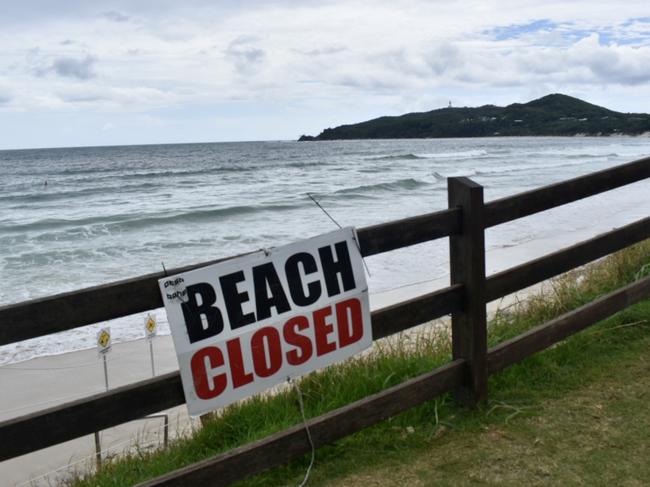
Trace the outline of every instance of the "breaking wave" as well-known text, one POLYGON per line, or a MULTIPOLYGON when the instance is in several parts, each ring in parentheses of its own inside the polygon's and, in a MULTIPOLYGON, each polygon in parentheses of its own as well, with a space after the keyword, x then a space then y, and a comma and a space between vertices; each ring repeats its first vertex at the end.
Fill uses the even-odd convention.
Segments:
POLYGON ((454 152, 430 153, 422 153, 418 154, 412 153, 375 156, 367 157, 366 160, 407 160, 430 159, 461 159, 479 157, 487 155, 487 151, 480 149, 473 150, 454 152))
POLYGON ((405 178, 389 182, 364 185, 341 189, 334 192, 334 194, 348 195, 353 194, 357 195, 362 194, 369 194, 400 191, 405 190, 412 190, 427 186, 431 183, 411 178, 405 178))
POLYGON ((6 224, 0 229, 0 233, 5 233, 60 230, 70 228, 102 226, 109 233, 133 229, 139 230, 149 227, 161 225, 169 225, 177 223, 197 223, 228 218, 230 217, 269 211, 286 211, 298 208, 299 204, 282 204, 262 205, 245 205, 180 212, 169 214, 162 213, 127 215, 122 214, 75 219, 65 219, 47 218, 28 223, 10 225, 6 224))

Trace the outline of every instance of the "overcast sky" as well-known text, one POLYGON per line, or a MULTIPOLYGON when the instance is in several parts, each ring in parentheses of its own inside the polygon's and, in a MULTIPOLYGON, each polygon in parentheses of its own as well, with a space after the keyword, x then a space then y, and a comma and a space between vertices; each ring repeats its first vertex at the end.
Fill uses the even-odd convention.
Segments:
POLYGON ((455 107, 524 102, 549 93, 562 92, 619 111, 650 112, 650 8, 647 0, 605 1, 430 1, 402 0, 357 2, 347 1, 242 1, 192 0, 174 1, 0 0, 0 149, 91 145, 293 139, 304 133, 316 134, 326 127, 366 120, 380 115, 431 110, 452 103, 455 107))

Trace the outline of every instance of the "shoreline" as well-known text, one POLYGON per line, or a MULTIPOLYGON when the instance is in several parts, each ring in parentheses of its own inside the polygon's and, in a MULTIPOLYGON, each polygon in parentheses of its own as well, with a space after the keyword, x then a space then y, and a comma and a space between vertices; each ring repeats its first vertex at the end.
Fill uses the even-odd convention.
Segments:
MULTIPOLYGON (((444 140, 467 139, 524 138, 555 138, 560 139, 583 138, 650 138, 650 131, 646 131, 641 133, 613 133, 609 134, 599 133, 592 134, 588 133, 578 133, 566 135, 545 135, 541 134, 513 135, 500 135, 460 136, 456 137, 452 136, 442 137, 407 137, 385 138, 346 138, 318 139, 317 136, 306 136, 313 138, 303 140, 297 139, 282 141, 280 142, 329 142, 352 141, 372 141, 411 140, 444 140)), ((17 149, 20 150, 32 150, 30 149, 17 149)))
MULTIPOLYGON (((113 346, 137 342, 144 339, 142 324, 148 313, 156 314, 158 323, 158 337, 171 337, 164 308, 158 308, 153 310, 77 328, 0 347, 0 368, 20 364, 41 358, 61 356, 72 353, 95 350, 95 334, 100 328, 128 320, 133 323, 131 330, 138 330, 139 337, 130 336, 125 338, 117 333, 113 334, 113 346), (61 348, 68 333, 87 336, 87 344, 66 350, 61 348)), ((587 231, 583 228, 570 233, 560 233, 551 237, 546 236, 523 242, 491 248, 486 251, 486 272, 487 276, 544 255, 608 230, 616 225, 596 226, 595 231, 587 231)), ((403 301, 449 286, 449 274, 443 276, 399 285, 393 288, 370 292, 370 309, 374 310, 403 301)), ((442 243, 434 241, 419 245, 439 245, 442 243)), ((499 304, 489 303, 488 310, 499 304)), ((377 258, 373 256, 368 259, 377 258)))

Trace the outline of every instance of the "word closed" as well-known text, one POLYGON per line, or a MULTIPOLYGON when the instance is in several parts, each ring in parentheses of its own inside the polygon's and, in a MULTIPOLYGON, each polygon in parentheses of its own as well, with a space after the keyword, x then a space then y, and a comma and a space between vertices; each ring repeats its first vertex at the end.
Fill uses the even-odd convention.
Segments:
POLYGON ((372 342, 367 286, 354 228, 345 228, 340 230, 289 245, 255 253, 163 279, 159 283, 177 353, 184 390, 190 414, 195 415, 210 411, 269 388, 279 383, 347 358, 370 346, 372 342))

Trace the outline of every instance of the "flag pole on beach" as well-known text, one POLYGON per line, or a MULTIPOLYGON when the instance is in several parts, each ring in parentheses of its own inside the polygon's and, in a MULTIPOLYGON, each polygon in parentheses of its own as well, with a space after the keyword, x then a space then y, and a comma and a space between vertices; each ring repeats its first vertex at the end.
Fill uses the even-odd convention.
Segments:
POLYGON ((107 365, 107 361, 106 354, 103 354, 103 367, 104 371, 105 387, 107 393, 109 389, 108 376, 107 365))
POLYGON ((144 321, 144 329, 146 338, 149 344, 150 357, 151 367, 151 373, 152 377, 155 377, 154 355, 153 352, 153 339, 157 333, 157 323, 155 314, 148 313, 144 321))
MULTIPOLYGON (((104 375, 104 378, 106 393, 109 389, 107 361, 107 355, 111 350, 111 338, 110 327, 100 328, 97 334, 97 340, 96 340, 98 352, 102 358, 104 375)), ((96 470, 99 471, 102 465, 100 436, 98 430, 94 434, 96 457, 96 470)))

